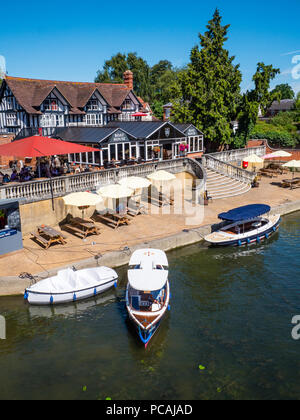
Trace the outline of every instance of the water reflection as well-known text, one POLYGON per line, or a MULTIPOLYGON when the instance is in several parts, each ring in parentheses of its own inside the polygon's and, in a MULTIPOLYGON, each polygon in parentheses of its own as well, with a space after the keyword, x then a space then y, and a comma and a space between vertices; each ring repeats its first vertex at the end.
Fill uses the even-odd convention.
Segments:
POLYGON ((83 301, 79 301, 75 303, 71 303, 59 305, 47 306, 31 305, 27 305, 27 307, 30 319, 33 321, 38 318, 47 318, 62 317, 66 318, 75 317, 79 317, 85 313, 92 308, 99 306, 110 304, 116 301, 116 295, 113 291, 109 291, 104 294, 83 301))

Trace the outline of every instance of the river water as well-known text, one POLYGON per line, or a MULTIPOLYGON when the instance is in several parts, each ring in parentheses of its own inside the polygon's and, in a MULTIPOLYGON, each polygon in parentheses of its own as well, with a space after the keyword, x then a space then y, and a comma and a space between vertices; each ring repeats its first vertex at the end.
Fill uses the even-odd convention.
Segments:
POLYGON ((7 319, 7 340, 0 340, 0 399, 154 399, 300 399, 300 342, 292 339, 292 318, 300 313, 299 297, 300 283, 300 213, 295 213, 283 218, 279 233, 266 243, 245 248, 211 249, 201 244, 168 253, 170 266, 171 310, 146 351, 139 342, 135 332, 128 323, 125 305, 126 267, 118 270, 121 280, 120 287, 94 300, 53 308, 29 307, 21 297, 0 298, 0 314, 7 319))

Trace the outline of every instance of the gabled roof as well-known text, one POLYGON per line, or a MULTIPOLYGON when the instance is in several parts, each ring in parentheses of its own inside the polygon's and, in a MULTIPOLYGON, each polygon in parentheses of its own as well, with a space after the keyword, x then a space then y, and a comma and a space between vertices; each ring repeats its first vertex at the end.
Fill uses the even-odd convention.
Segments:
POLYGON ((76 82, 54 81, 34 79, 30 79, 7 76, 4 80, 15 96, 19 104, 23 107, 25 111, 31 114, 40 114, 39 107, 55 87, 71 106, 71 112, 74 114, 79 113, 83 113, 83 109, 93 94, 97 90, 107 103, 109 107, 119 108, 131 91, 125 84, 82 83, 76 82))
POLYGON ((131 134, 135 137, 141 139, 146 139, 152 136, 155 132, 159 130, 165 126, 168 125, 172 127, 184 137, 186 135, 182 131, 173 124, 169 122, 159 121, 139 121, 125 122, 116 121, 108 123, 108 127, 118 127, 126 131, 131 134))
POLYGON ((291 99, 286 99, 284 100, 278 101, 274 101, 269 109, 269 111, 284 111, 291 110, 294 108, 295 104, 295 100, 291 99))
POLYGON ((60 128, 56 129, 55 136, 56 137, 62 140, 75 143, 84 143, 97 144, 101 143, 109 137, 116 132, 120 130, 126 132, 124 133, 130 137, 134 137, 131 134, 120 128, 116 127, 110 127, 104 126, 106 127, 76 127, 60 128))
POLYGON ((202 132, 198 129, 193 124, 189 123, 174 123, 175 128, 176 127, 183 132, 186 133, 187 130, 191 128, 194 128, 199 134, 203 134, 203 132, 202 132))

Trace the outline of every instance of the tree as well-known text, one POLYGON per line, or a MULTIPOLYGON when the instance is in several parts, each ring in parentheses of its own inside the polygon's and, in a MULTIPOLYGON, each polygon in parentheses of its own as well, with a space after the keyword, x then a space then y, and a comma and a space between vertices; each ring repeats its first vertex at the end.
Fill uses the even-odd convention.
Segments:
POLYGON ((146 61, 135 53, 130 53, 126 54, 118 53, 106 61, 101 71, 99 70, 94 82, 103 83, 123 83, 123 75, 126 70, 130 70, 134 73, 133 88, 137 95, 141 97, 153 107, 154 115, 161 119, 163 113, 163 105, 171 100, 170 86, 175 82, 178 73, 180 69, 173 68, 172 63, 167 60, 161 60, 151 68, 146 61))
POLYGON ((123 75, 125 71, 129 69, 128 67, 127 58, 125 54, 118 53, 109 60, 105 61, 102 71, 98 70, 95 80, 96 83, 123 83, 123 75))
POLYGON ((177 80, 172 89, 173 97, 173 120, 177 122, 190 122, 196 125, 199 129, 203 131, 206 139, 219 145, 228 144, 232 141, 232 130, 230 122, 236 118, 237 110, 237 105, 240 98, 240 85, 242 78, 239 66, 233 64, 235 57, 230 57, 229 52, 224 48, 224 44, 227 40, 227 35, 230 25, 222 26, 220 12, 216 10, 212 20, 208 22, 207 31, 204 35, 199 34, 201 50, 198 45, 192 49, 188 66, 186 71, 179 72, 177 80))
POLYGON ((151 99, 150 67, 145 60, 144 60, 135 53, 124 54, 118 53, 109 60, 105 61, 103 69, 98 71, 95 80, 96 83, 123 83, 123 75, 126 70, 131 70, 134 74, 134 91, 147 102, 151 99))
POLYGON ((253 80, 255 84, 255 88, 248 94, 250 100, 254 102, 258 103, 264 113, 266 109, 270 107, 274 100, 280 100, 280 94, 278 91, 274 92, 270 92, 270 82, 280 73, 280 69, 276 69, 271 65, 266 65, 262 62, 257 64, 257 70, 253 77, 253 80))
POLYGON ((300 111, 300 93, 299 91, 296 98, 296 102, 295 107, 297 111, 300 111))
POLYGON ((268 107, 272 104, 275 99, 280 100, 280 92, 270 92, 270 83, 281 70, 275 68, 271 65, 266 65, 261 62, 257 64, 257 70, 252 79, 254 81, 255 87, 251 91, 247 91, 243 96, 239 106, 238 121, 239 119, 239 128, 235 137, 234 142, 237 147, 245 146, 256 123, 258 117, 259 107, 263 113, 264 113, 268 107))
POLYGON ((292 88, 289 84, 279 84, 281 85, 277 85, 274 90, 272 90, 271 94, 279 93, 281 94, 280 98, 281 100, 288 99, 294 99, 295 95, 295 94, 292 88))

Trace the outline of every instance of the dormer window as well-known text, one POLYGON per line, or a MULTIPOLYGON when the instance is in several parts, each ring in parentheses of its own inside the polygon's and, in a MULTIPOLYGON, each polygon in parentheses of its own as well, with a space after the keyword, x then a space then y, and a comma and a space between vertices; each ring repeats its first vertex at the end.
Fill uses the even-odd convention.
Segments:
POLYGON ((99 105, 97 100, 91 99, 93 100, 89 100, 88 104, 87 102, 86 108, 88 111, 99 110, 99 105))
POLYGON ((14 109, 13 98, 14 97, 8 97, 6 98, 7 104, 7 108, 8 110, 12 110, 14 109))
POLYGON ((58 111, 58 101, 55 99, 46 99, 44 103, 44 107, 45 111, 58 111))
POLYGON ((126 110, 130 110, 133 109, 133 104, 131 100, 129 99, 125 99, 124 103, 123 104, 122 108, 126 110))

